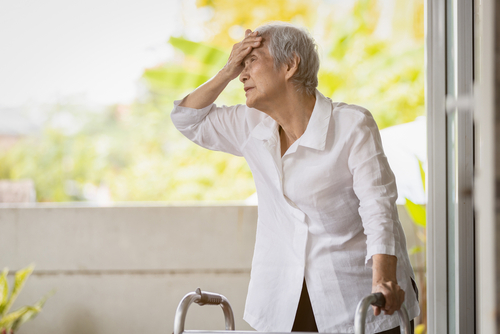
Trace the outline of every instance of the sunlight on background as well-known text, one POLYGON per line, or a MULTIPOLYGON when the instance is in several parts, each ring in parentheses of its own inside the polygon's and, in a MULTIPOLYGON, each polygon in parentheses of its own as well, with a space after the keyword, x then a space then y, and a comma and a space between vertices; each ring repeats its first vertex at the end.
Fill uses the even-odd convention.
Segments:
MULTIPOLYGON (((421 291, 422 318, 418 321, 425 324, 425 206, 423 180, 425 176, 425 129, 424 112, 424 0, 399 1, 395 0, 278 0, 274 1, 260 0, 169 0, 117 1, 107 0, 70 1, 27 0, 5 3, 0 14, 0 162, 0 202, 80 202, 100 205, 128 201, 210 201, 247 200, 255 191, 252 175, 243 158, 202 149, 183 137, 171 124, 170 115, 174 100, 181 98, 214 75, 225 64, 232 46, 244 37, 244 31, 274 20, 287 21, 307 27, 318 42, 321 62, 318 90, 333 100, 362 105, 372 112, 380 128, 385 150, 396 176, 400 197, 397 204, 405 203, 410 217, 406 226, 402 218, 421 291)), ((245 103, 242 84, 235 79, 220 96, 217 104, 245 103)))
MULTIPOLYGON (((169 116, 173 101, 180 98, 215 74, 225 63, 232 45, 243 37, 244 30, 272 20, 288 21, 308 27, 319 44, 321 62, 319 91, 337 101, 360 104, 372 112, 381 128, 412 121, 424 114, 423 47, 423 0, 404 1, 326 1, 235 1, 231 0, 163 1, 148 0, 140 3, 133 1, 120 2, 119 8, 113 1, 62 2, 30 1, 10 3, 0 19, 0 24, 10 29, 0 29, 0 40, 8 46, 2 54, 0 88, 0 179, 33 181, 36 191, 36 201, 89 201, 105 203, 113 201, 244 200, 255 191, 250 171, 243 159, 201 149, 188 141, 173 128, 169 116)), ((225 104, 244 103, 242 85, 235 79, 217 101, 225 104)))

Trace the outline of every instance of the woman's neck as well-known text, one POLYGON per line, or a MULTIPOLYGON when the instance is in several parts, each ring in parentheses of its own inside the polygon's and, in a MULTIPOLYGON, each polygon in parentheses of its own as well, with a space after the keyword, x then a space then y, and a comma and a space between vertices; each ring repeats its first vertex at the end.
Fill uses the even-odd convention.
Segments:
POLYGON ((296 140, 302 136, 306 129, 313 111, 316 101, 315 95, 300 94, 295 91, 291 94, 283 94, 282 98, 275 100, 272 107, 265 111, 270 116, 280 125, 280 140, 282 152, 281 151, 282 157, 286 151, 296 140))
POLYGON ((313 111, 316 101, 315 95, 302 94, 295 91, 291 94, 284 94, 281 99, 276 100, 273 106, 268 110, 264 111, 277 122, 282 130, 280 132, 280 137, 282 149, 282 155, 296 140, 302 136, 306 129, 313 111))

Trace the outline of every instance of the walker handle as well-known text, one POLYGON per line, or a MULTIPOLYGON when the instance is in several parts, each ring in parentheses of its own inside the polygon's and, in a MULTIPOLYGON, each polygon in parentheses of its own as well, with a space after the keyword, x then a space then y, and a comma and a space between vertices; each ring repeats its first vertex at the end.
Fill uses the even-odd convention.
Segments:
MULTIPOLYGON (((357 307, 355 315, 355 324, 354 328, 355 334, 365 334, 365 328, 366 316, 368 308, 372 305, 382 307, 385 305, 385 298, 382 293, 374 293, 367 296, 360 301, 357 307)), ((402 304, 400 309, 397 312, 400 318, 400 328, 402 334, 410 334, 410 322, 407 310, 404 304, 402 304)))
POLYGON ((195 300, 195 303, 200 304, 198 305, 202 306, 206 304, 211 305, 217 305, 221 304, 223 300, 221 295, 219 294, 208 292, 204 292, 199 288, 196 289, 196 294, 200 295, 200 299, 199 300, 195 300))
POLYGON ((202 291, 199 287, 196 291, 186 294, 178 305, 174 319, 174 329, 173 334, 182 334, 184 331, 185 320, 188 308, 194 302, 200 305, 220 305, 223 311, 225 319, 225 329, 235 331, 234 316, 230 303, 225 296, 215 293, 202 291))
POLYGON ((386 300, 385 299, 384 295, 382 293, 378 292, 379 293, 375 293, 371 294, 375 297, 375 299, 371 304, 371 305, 376 306, 383 308, 385 305, 386 300))

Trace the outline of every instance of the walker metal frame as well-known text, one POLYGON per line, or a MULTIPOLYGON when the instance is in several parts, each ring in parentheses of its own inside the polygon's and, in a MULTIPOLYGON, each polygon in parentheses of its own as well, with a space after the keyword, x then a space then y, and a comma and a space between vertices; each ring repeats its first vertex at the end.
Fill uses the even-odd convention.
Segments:
MULTIPOLYGON (((199 287, 196 291, 186 294, 180 302, 177 308, 174 320, 174 329, 173 334, 265 334, 271 334, 267 333, 250 331, 235 331, 234 315, 230 304, 226 297, 220 294, 210 292, 202 291, 199 287), (225 330, 216 331, 192 330, 184 330, 185 320, 188 309, 193 302, 202 305, 220 305, 223 311, 225 319, 225 330)), ((375 293, 367 296, 361 300, 358 304, 355 315, 354 328, 355 334, 365 334, 365 325, 367 312, 368 308, 372 305, 383 307, 385 300, 384 296, 380 293, 375 293)), ((410 334, 410 321, 407 310, 404 304, 397 312, 400 319, 400 324, 401 334, 410 334)), ((273 332, 273 334, 286 334, 273 332)))

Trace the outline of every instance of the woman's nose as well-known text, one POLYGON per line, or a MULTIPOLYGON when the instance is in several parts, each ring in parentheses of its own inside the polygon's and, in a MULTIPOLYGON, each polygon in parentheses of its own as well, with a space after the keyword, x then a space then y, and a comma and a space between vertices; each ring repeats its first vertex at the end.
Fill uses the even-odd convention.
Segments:
POLYGON ((243 84, 248 78, 248 72, 246 67, 245 67, 240 74, 239 79, 243 84))

